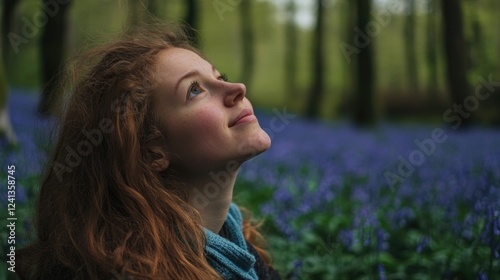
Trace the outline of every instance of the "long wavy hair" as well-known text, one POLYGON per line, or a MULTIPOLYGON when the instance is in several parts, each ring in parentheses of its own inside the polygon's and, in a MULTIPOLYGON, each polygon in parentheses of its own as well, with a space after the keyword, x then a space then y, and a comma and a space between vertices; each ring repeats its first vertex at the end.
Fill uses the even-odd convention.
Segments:
MULTIPOLYGON (((128 277, 146 279, 221 279, 220 275, 208 264, 204 256, 205 235, 202 228, 200 215, 188 202, 187 196, 182 187, 169 172, 157 173, 150 167, 154 158, 153 147, 165 144, 153 111, 154 102, 151 94, 157 85, 155 74, 159 52, 172 47, 184 48, 197 52, 178 28, 149 25, 127 33, 116 41, 88 51, 72 64, 70 95, 67 99, 58 134, 58 139, 41 185, 35 215, 36 243, 18 251, 18 270, 21 277, 27 279, 124 279, 128 277)), ((251 243, 262 239, 255 228, 246 220, 243 233, 251 243)), ((263 259, 268 260, 265 251, 256 246, 263 259)))

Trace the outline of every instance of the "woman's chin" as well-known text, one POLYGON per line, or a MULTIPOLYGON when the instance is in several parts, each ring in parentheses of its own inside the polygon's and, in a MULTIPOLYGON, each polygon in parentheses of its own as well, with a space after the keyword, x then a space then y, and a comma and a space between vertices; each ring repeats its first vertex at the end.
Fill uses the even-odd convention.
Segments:
POLYGON ((269 135, 263 130, 261 130, 255 138, 252 145, 254 149, 253 156, 252 154, 251 158, 256 156, 268 150, 271 146, 271 140, 269 135))
POLYGON ((261 151, 259 154, 267 150, 271 147, 271 144, 272 142, 270 137, 263 129, 261 133, 259 136, 260 136, 259 146, 261 147, 261 151))
POLYGON ((263 130, 259 128, 259 131, 248 138, 238 146, 239 162, 243 163, 243 162, 252 158, 264 152, 270 148, 271 144, 271 140, 268 134, 263 130))

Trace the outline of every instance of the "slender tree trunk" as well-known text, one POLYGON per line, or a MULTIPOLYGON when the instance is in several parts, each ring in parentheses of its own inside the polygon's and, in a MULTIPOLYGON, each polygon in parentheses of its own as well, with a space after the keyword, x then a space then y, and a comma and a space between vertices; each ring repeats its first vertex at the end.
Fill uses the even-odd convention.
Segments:
POLYGON ((436 21, 437 9, 436 0, 429 0, 428 2, 427 31, 426 54, 427 62, 429 77, 429 83, 428 94, 433 95, 436 93, 438 85, 437 57, 436 44, 437 46, 436 31, 436 21))
POLYGON ((200 47, 200 40, 198 32, 197 33, 198 25, 199 9, 197 0, 187 0, 186 3, 186 12, 184 20, 187 26, 187 30, 186 31, 193 45, 197 47, 200 47))
MULTIPOLYGON (((373 40, 362 49, 358 55, 356 73, 357 73, 356 90, 356 99, 354 111, 354 123, 359 126, 367 126, 372 125, 375 121, 375 115, 373 103, 373 81, 374 83, 373 70, 374 66, 373 59, 373 43, 374 38, 370 38, 373 40)), ((357 26, 362 30, 366 27, 370 20, 370 13, 372 9, 371 0, 357 0, 357 26)))
POLYGON ((472 28, 472 40, 469 41, 471 49, 469 61, 469 65, 468 65, 471 69, 481 65, 484 65, 488 63, 485 58, 485 54, 483 40, 482 28, 477 10, 477 6, 474 1, 469 1, 468 5, 470 9, 471 17, 470 15, 472 28))
POLYGON ((297 57, 297 30, 295 22, 296 9, 295 0, 289 0, 287 4, 287 16, 286 31, 285 62, 285 87, 286 93, 293 97, 298 97, 298 91, 296 87, 296 79, 297 57))
MULTIPOLYGON (((7 100, 8 96, 8 92, 7 79, 4 64, 4 56, 0 54, 0 137, 5 136, 10 144, 16 144, 17 140, 14 132, 12 128, 9 116, 7 100)), ((6 35, 10 29, 5 27, 6 22, 4 17, 3 19, 2 26, 2 34, 6 35)), ((2 36, 0 39, 0 51, 3 55, 4 52, 3 46, 6 36, 2 36)), ((5 11, 7 10, 6 3, 2 3, 0 7, 5 11)), ((2 14, 5 16, 5 13, 2 14)))
POLYGON ((12 29, 13 18, 15 14, 15 10, 20 0, 3 0, 2 3, 2 39, 3 37, 2 44, 3 48, 2 52, 3 58, 5 65, 10 65, 9 56, 11 52, 11 48, 9 40, 6 39, 9 33, 12 29))
POLYGON ((240 4, 240 15, 241 21, 240 25, 241 29, 242 48, 243 60, 241 66, 241 80, 247 87, 251 87, 253 77, 254 67, 254 34, 252 26, 252 7, 251 1, 247 1, 243 0, 240 4))
MULTIPOLYGON (((447 70, 447 79, 452 100, 453 103, 462 104, 470 91, 470 86, 467 80, 466 53, 466 48, 463 30, 462 12, 461 11, 460 1, 454 0, 441 0, 442 5, 441 9, 443 17, 444 33, 444 45, 447 70)), ((467 118, 462 121, 467 122, 467 118)))
POLYGON ((415 36, 415 0, 407 0, 408 15, 406 17, 405 27, 404 29, 405 50, 407 65, 409 84, 410 91, 414 93, 418 92, 418 71, 416 53, 415 47, 416 43, 415 36))
POLYGON ((320 114, 320 106, 322 102, 324 90, 324 58, 323 51, 324 45, 324 10, 322 6, 322 0, 316 0, 316 25, 313 36, 311 58, 312 56, 312 84, 310 88, 310 92, 306 110, 306 116, 310 118, 317 118, 320 114))
MULTIPOLYGON (((339 73, 344 76, 343 81, 345 81, 343 93, 342 100, 338 109, 339 113, 344 116, 348 117, 352 117, 351 110, 353 106, 353 100, 355 84, 356 84, 355 79, 356 74, 354 73, 355 68, 354 66, 357 60, 357 55, 351 55, 351 63, 346 60, 342 60, 345 67, 343 73, 339 73)), ((340 19, 340 26, 346 26, 342 29, 343 37, 345 42, 352 42, 355 36, 355 32, 353 27, 356 26, 356 1, 350 0, 341 0, 344 7, 344 15, 340 19)))
MULTIPOLYGON (((57 97, 57 93, 60 77, 60 70, 64 56, 65 44, 64 40, 67 26, 67 13, 72 1, 68 1, 64 4, 59 4, 59 10, 53 17, 49 17, 42 34, 41 39, 42 74, 43 86, 41 99, 38 108, 39 113, 43 115, 51 115, 52 103, 56 101, 57 97)), ((49 0, 43 0, 43 5, 50 5, 51 1, 49 0)))

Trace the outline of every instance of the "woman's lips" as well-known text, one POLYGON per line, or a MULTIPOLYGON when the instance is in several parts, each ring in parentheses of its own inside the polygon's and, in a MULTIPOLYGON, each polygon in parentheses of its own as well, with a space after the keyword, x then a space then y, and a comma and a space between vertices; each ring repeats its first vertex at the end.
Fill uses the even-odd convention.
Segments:
POLYGON ((247 123, 256 120, 256 116, 253 114, 252 110, 244 109, 233 121, 229 126, 230 127, 240 124, 247 123))
POLYGON ((234 125, 242 124, 245 123, 250 122, 256 120, 256 116, 252 114, 253 115, 247 115, 239 119, 234 125))

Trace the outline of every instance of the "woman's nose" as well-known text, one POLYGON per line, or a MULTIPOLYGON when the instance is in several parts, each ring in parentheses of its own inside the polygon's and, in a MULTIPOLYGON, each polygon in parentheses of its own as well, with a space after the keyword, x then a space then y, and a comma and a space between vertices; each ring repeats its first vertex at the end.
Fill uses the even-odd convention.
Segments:
POLYGON ((229 107, 233 106, 242 100, 245 96, 246 92, 246 88, 244 84, 240 83, 230 83, 225 89, 224 104, 229 107))

